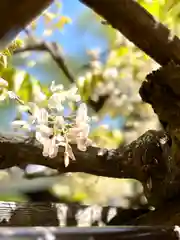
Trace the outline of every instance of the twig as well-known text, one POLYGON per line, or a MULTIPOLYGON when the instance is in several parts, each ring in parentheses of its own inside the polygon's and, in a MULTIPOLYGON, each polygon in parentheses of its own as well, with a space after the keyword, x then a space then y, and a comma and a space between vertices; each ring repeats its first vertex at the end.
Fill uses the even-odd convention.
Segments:
POLYGON ((73 75, 70 70, 67 66, 65 61, 63 57, 59 47, 58 47, 57 43, 51 43, 42 42, 38 43, 34 43, 30 45, 22 47, 16 50, 14 53, 15 54, 27 51, 45 51, 49 53, 52 58, 63 72, 67 78, 68 78, 71 83, 75 83, 76 81, 73 75))
MULTIPOLYGON (((57 44, 55 43, 50 43, 43 42, 39 43, 34 43, 30 45, 20 48, 14 51, 14 55, 15 54, 27 51, 45 51, 49 53, 54 61, 55 61, 58 67, 60 68, 71 83, 75 83, 76 81, 75 77, 74 76, 69 68, 66 63, 57 44)), ((88 100, 88 104, 97 112, 102 108, 104 104, 108 97, 109 96, 101 96, 97 102, 90 99, 88 100)), ((29 31, 28 34, 29 36, 29 31)))

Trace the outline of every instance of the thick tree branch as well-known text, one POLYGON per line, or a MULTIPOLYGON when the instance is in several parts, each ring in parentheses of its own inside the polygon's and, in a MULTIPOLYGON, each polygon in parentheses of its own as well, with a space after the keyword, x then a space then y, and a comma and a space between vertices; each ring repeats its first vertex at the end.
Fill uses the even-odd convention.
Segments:
POLYGON ((20 0, 16 1, 8 0, 1 0, 0 9, 1 14, 0 15, 0 49, 2 49, 13 40, 16 36, 21 31, 36 17, 46 8, 54 1, 52 0, 20 0))
POLYGON ((79 0, 81 1, 107 20, 112 26, 118 30, 138 47, 160 64, 163 65, 167 64, 170 60, 174 60, 175 63, 180 63, 180 40, 175 36, 172 38, 169 30, 162 24, 155 20, 155 18, 142 7, 134 0, 79 0))
POLYGON ((95 147, 89 147, 86 152, 80 151, 77 149, 76 145, 71 145, 77 161, 71 161, 68 167, 64 167, 64 148, 60 148, 57 157, 53 159, 43 157, 42 152, 42 146, 32 142, 27 139, 8 136, 0 136, 0 151, 1 155, 0 162, 0 169, 2 169, 14 166, 20 166, 26 164, 37 164, 46 166, 59 171, 59 173, 72 172, 83 172, 103 176, 119 178, 133 178, 142 182, 145 188, 146 195, 155 203, 165 197, 170 188, 173 193, 173 189, 172 185, 175 183, 168 181, 172 177, 168 171, 168 166, 167 162, 169 161, 170 150, 167 137, 164 132, 151 130, 142 135, 140 138, 128 145, 119 149, 111 150, 100 149, 95 147), (149 185, 149 181, 151 181, 151 186, 149 185), (162 140, 164 144, 160 144, 162 140))
MULTIPOLYGON (((11 135, 4 136, 0 135, 0 153, 1 151, 0 169, 3 169, 17 165, 20 165, 25 163, 32 164, 38 164, 46 166, 58 170, 62 173, 67 172, 82 172, 91 173, 96 175, 103 176, 114 177, 135 178, 139 180, 143 180, 143 176, 144 174, 142 170, 143 164, 140 159, 144 153, 146 146, 149 150, 153 147, 156 148, 157 143, 159 139, 165 137, 163 132, 152 131, 148 131, 138 139, 130 144, 122 148, 114 150, 110 150, 102 149, 94 147, 89 147, 86 152, 81 151, 77 149, 76 145, 71 145, 77 161, 71 161, 68 167, 64 167, 64 148, 60 147, 58 155, 53 159, 43 157, 42 152, 42 146, 38 145, 34 140, 34 144, 32 139, 28 139, 24 137, 15 137, 11 135), (137 145, 142 141, 141 145, 137 145), (147 135, 149 138, 148 140, 147 135)), ((157 152, 161 158, 162 152, 157 152)), ((148 158, 148 149, 146 155, 148 158)))

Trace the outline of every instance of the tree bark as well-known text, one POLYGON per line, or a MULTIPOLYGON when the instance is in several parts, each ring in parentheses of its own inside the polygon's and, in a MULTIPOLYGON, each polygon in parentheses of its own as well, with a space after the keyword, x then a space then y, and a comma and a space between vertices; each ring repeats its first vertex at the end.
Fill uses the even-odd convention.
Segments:
MULTIPOLYGON (((64 165, 64 148, 60 147, 57 157, 51 159, 43 157, 42 152, 42 146, 39 145, 34 141, 22 137, 4 136, 0 136, 0 151, 1 155, 0 162, 0 170, 14 166, 22 166, 25 164, 34 164, 43 165, 59 171, 59 173, 72 172, 83 172, 102 176, 120 178, 133 178, 141 181, 144 186, 147 195, 151 203, 156 204, 164 199, 171 188, 174 189, 171 182, 169 181, 168 164, 170 153, 170 148, 166 134, 162 131, 155 131, 151 130, 142 135, 142 136, 130 144, 121 148, 109 150, 93 147, 89 147, 86 152, 80 151, 77 149, 76 145, 71 145, 76 159, 75 161, 71 161, 67 168, 64 165), (165 141, 162 146, 161 141, 165 141), (150 181, 152 186, 148 186, 150 181)), ((4 190, 7 191, 7 186, 0 186, 0 191, 4 190)))
POLYGON ((7 46, 16 36, 18 34, 35 18, 46 8, 54 1, 52 0, 17 0, 19 1, 13 0, 1 0, 0 7, 0 13, 1 11, 0 18, 0 50, 7 46))
POLYGON ((178 64, 180 63, 180 40, 177 36, 172 37, 169 29, 165 26, 159 22, 147 11, 142 7, 134 0, 79 0, 85 4, 97 13, 107 20, 108 23, 112 25, 112 27, 118 30, 126 37, 138 47, 151 57, 157 62, 161 65, 165 65, 171 60, 178 64))

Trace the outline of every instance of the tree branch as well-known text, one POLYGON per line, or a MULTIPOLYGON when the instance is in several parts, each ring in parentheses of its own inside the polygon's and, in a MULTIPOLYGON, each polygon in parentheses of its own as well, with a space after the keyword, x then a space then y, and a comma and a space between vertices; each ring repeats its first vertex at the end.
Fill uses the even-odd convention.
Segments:
MULTIPOLYGON (((70 69, 67 65, 65 60, 57 44, 53 42, 54 43, 39 42, 41 43, 34 43, 30 45, 19 48, 14 51, 14 54, 16 54, 28 51, 44 51, 48 52, 57 65, 62 71, 69 81, 71 83, 76 83, 76 79, 70 69)), ((94 111, 95 109, 95 112, 98 112, 103 106, 105 102, 108 98, 110 96, 100 96, 98 101, 93 101, 95 100, 89 99, 88 102, 89 106, 91 106, 94 111)))
POLYGON ((64 148, 61 147, 57 156, 53 159, 43 157, 42 152, 42 146, 38 145, 38 143, 33 143, 32 139, 23 138, 25 137, 0 136, 0 151, 1 155, 0 162, 0 170, 14 166, 20 166, 26 164, 34 164, 43 165, 59 171, 59 173, 72 172, 83 172, 103 176, 119 178, 133 178, 141 181, 145 188, 146 195, 154 202, 158 201, 165 197, 170 188, 173 192, 173 182, 168 181, 169 176, 167 163, 169 158, 169 145, 165 133, 161 131, 154 131, 152 130, 147 132, 135 141, 128 145, 118 149, 113 150, 109 150, 93 147, 89 147, 86 152, 80 151, 77 149, 76 145, 71 145, 76 159, 75 161, 71 161, 68 167, 64 167, 64 148), (162 138, 166 142, 161 145, 162 138), (149 185, 149 180, 151 180, 151 188, 149 185))
POLYGON ((1 14, 0 15, 0 49, 2 49, 8 45, 16 36, 18 34, 36 17, 46 8, 54 1, 52 0, 21 0, 17 1, 5 0, 1 0, 0 9, 1 14))
POLYGON ((20 48, 15 50, 14 53, 15 54, 27 51, 44 51, 48 52, 59 68, 60 68, 71 83, 75 83, 75 79, 69 68, 68 68, 60 50, 60 49, 57 44, 53 42, 54 43, 39 42, 41 43, 34 43, 30 45, 26 46, 20 48))
MULTIPOLYGON (((15 137, 11 135, 2 136, 1 134, 0 139, 0 150, 1 154, 0 169, 4 169, 12 166, 24 164, 23 163, 44 165, 53 169, 57 169, 60 173, 69 172, 83 172, 90 173, 101 176, 115 177, 134 178, 142 180, 142 174, 138 174, 142 171, 138 169, 143 167, 142 166, 138 155, 143 153, 145 146, 150 143, 145 143, 138 149, 136 154, 134 151, 139 140, 139 139, 121 149, 111 150, 102 149, 94 147, 89 147, 86 152, 81 151, 77 149, 76 145, 72 145, 73 151, 77 161, 71 161, 68 167, 64 167, 64 148, 60 146, 58 155, 53 159, 45 158, 42 154, 42 146, 35 142, 33 143, 32 139, 28 139, 24 137, 15 137), (131 155, 133 151, 135 155, 137 155, 135 159, 133 155, 131 155)), ((156 143, 153 141, 158 141, 160 137, 164 137, 164 134, 162 132, 150 131, 139 138, 142 139, 148 135, 152 137, 149 148, 156 143)))
POLYGON ((97 13, 106 19, 112 26, 118 30, 138 47, 160 64, 165 66, 171 59, 176 63, 180 63, 180 42, 179 38, 175 36, 172 39, 170 31, 163 25, 159 22, 155 20, 156 19, 135 1, 131 0, 79 0, 88 6, 92 9, 97 13))

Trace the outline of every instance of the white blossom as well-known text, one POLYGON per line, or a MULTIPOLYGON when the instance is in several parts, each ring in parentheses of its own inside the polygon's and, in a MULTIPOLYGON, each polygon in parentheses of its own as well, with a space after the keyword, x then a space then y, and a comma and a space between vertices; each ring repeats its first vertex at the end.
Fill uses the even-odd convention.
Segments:
POLYGON ((29 103, 29 105, 32 115, 32 117, 34 120, 35 118, 38 124, 42 124, 47 125, 48 123, 48 115, 49 115, 46 109, 44 108, 39 108, 37 104, 33 103, 29 103))
MULTIPOLYGON (((24 110, 28 112, 29 115, 26 121, 22 120, 15 121, 11 124, 17 128, 24 128, 30 131, 34 130, 36 139, 43 147, 42 155, 46 157, 53 158, 57 156, 59 147, 64 147, 64 163, 66 168, 69 164, 70 160, 75 160, 75 156, 71 147, 70 143, 76 143, 79 150, 85 151, 87 147, 92 143, 88 138, 90 128, 87 107, 85 103, 81 103, 76 113, 76 116, 70 114, 70 117, 66 118, 63 116, 64 104, 68 101, 73 101, 78 102, 82 99, 78 93, 78 89, 74 86, 70 90, 63 91, 63 87, 60 85, 55 85, 55 82, 52 82, 50 89, 52 94, 48 100, 47 105, 48 108, 40 107, 35 103, 28 103, 24 110)), ((8 94, 11 99, 15 99, 20 105, 25 107, 24 103, 14 92, 8 91, 8 94)))
POLYGON ((47 154, 47 156, 50 156, 48 157, 53 158, 57 156, 58 151, 58 147, 56 143, 56 138, 54 135, 53 137, 46 140, 46 141, 43 145, 44 149, 43 150, 43 154, 47 154))
POLYGON ((0 88, 4 88, 8 87, 8 82, 2 78, 0 76, 0 88))
POLYGON ((65 150, 64 155, 64 164, 66 168, 69 164, 69 156, 67 152, 65 150))
POLYGON ((111 68, 109 68, 104 71, 103 76, 104 78, 108 80, 112 78, 114 79, 118 77, 118 72, 117 68, 113 67, 111 68))
POLYGON ((79 102, 81 99, 80 95, 76 92, 78 92, 78 88, 76 87, 72 87, 71 89, 67 91, 67 99, 72 101, 79 102))
POLYGON ((52 81, 50 88, 50 91, 54 93, 55 92, 62 91, 64 88, 62 84, 55 85, 55 81, 52 81))
POLYGON ((64 164, 66 168, 69 164, 70 159, 69 158, 71 158, 73 160, 75 160, 75 157, 71 147, 68 142, 67 135, 65 138, 65 144, 64 159, 64 164))
POLYGON ((55 108, 58 112, 62 112, 64 109, 63 103, 67 100, 72 101, 73 101, 77 102, 81 100, 81 98, 79 94, 77 93, 78 89, 76 87, 72 87, 72 88, 68 90, 63 92, 61 91, 62 92, 57 92, 53 93, 53 95, 49 98, 48 103, 49 108, 55 108))
POLYGON ((48 106, 51 110, 51 108, 55 108, 57 111, 62 112, 64 110, 63 103, 64 102, 66 98, 65 94, 59 93, 55 93, 49 98, 48 102, 48 106))
POLYGON ((84 86, 86 78, 84 76, 80 76, 77 81, 79 86, 82 87, 84 86))
POLYGON ((89 118, 87 115, 87 108, 86 104, 82 103, 79 107, 77 111, 76 120, 74 126, 71 128, 70 129, 68 133, 68 138, 72 140, 70 141, 76 142, 77 144, 78 149, 82 151, 85 151, 87 146, 90 144, 90 140, 88 139, 89 129, 90 131, 89 122, 89 118))
POLYGON ((12 91, 8 91, 8 95, 10 99, 17 99, 19 97, 12 91))
POLYGON ((40 143, 41 141, 41 139, 46 138, 48 138, 52 136, 53 134, 53 129, 48 127, 49 126, 43 125, 37 125, 36 128, 36 133, 37 139, 40 143))
POLYGON ((65 121, 63 117, 64 116, 56 116, 54 121, 54 125, 58 128, 65 126, 65 121))
POLYGON ((39 141, 43 146, 43 156, 48 156, 51 158, 55 157, 57 155, 58 151, 58 147, 56 144, 56 139, 54 135, 53 137, 54 132, 52 126, 51 129, 48 125, 48 115, 49 115, 46 109, 42 108, 38 108, 38 107, 34 105, 33 114, 35 118, 36 115, 36 134, 35 132, 36 140, 39 141))
POLYGON ((13 129, 17 129, 16 130, 20 128, 23 130, 31 131, 31 126, 27 121, 21 120, 16 120, 12 122, 11 125, 13 128, 13 129))
POLYGON ((21 120, 16 120, 11 123, 14 127, 21 127, 27 123, 27 121, 21 120))
POLYGON ((46 100, 47 97, 46 96, 43 92, 39 91, 41 92, 38 92, 38 94, 35 94, 34 100, 37 102, 40 102, 46 100))

